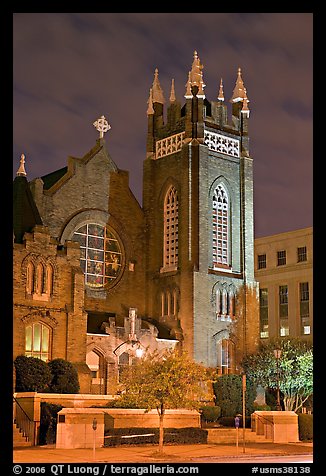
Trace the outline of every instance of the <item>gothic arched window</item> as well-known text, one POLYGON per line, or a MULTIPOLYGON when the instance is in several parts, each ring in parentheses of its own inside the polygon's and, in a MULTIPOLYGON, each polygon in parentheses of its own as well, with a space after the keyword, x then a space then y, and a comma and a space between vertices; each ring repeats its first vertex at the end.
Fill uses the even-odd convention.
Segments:
POLYGON ((33 263, 30 261, 27 266, 27 270, 26 287, 26 292, 31 295, 34 291, 35 272, 35 268, 33 263))
POLYGON ((227 193, 223 185, 219 184, 216 188, 213 195, 212 206, 212 222, 213 242, 212 246, 213 264, 214 268, 229 266, 229 201, 227 193))
POLYGON ((217 368, 218 374, 225 374, 234 373, 234 351, 235 347, 233 342, 229 339, 222 339, 217 342, 217 368))
POLYGON ((219 320, 227 320, 234 319, 235 315, 235 305, 236 293, 233 285, 227 286, 225 284, 217 283, 214 290, 215 298, 213 298, 215 303, 215 307, 216 317, 219 320))
POLYGON ((50 360, 50 345, 51 331, 49 327, 44 324, 40 322, 36 322, 26 326, 25 331, 25 355, 28 357, 35 357, 40 359, 46 361, 50 360))
POLYGON ((163 251, 163 269, 166 268, 176 267, 178 264, 178 200, 177 191, 172 185, 166 194, 164 202, 164 228, 163 251))

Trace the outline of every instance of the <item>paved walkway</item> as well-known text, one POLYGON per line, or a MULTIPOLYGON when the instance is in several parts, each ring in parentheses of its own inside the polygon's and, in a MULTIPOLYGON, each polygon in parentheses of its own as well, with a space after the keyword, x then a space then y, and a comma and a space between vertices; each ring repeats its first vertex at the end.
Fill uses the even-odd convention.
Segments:
POLYGON ((57 449, 52 445, 14 449, 13 458, 13 463, 91 463, 95 462, 102 463, 110 462, 115 463, 181 463, 198 462, 212 458, 218 462, 218 458, 224 459, 229 456, 231 462, 236 458, 241 458, 251 456, 254 458, 259 456, 278 455, 312 455, 313 451, 313 447, 312 443, 300 443, 277 444, 271 443, 247 443, 243 452, 243 446, 239 443, 238 449, 233 445, 222 444, 168 445, 164 445, 164 456, 158 455, 158 446, 153 445, 135 446, 126 446, 99 448, 95 450, 95 457, 92 449, 57 449))

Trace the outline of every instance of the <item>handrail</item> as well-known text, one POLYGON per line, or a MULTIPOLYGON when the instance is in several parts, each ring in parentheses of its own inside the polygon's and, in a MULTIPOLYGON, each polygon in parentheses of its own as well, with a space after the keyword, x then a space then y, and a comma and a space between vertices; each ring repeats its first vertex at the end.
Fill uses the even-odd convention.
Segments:
POLYGON ((26 441, 31 441, 34 446, 35 442, 36 431, 35 433, 36 423, 29 416, 22 407, 18 401, 14 396, 13 399, 16 406, 15 419, 15 423, 22 433, 22 434, 26 441))

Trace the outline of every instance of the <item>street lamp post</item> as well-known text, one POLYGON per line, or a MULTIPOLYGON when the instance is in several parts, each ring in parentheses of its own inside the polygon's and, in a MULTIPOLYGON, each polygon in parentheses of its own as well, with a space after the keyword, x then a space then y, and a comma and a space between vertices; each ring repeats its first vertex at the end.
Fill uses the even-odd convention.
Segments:
POLYGON ((281 353, 283 352, 279 349, 275 349, 274 351, 274 355, 276 360, 277 378, 277 411, 281 411, 282 410, 280 401, 280 397, 279 378, 279 360, 281 357, 281 353))

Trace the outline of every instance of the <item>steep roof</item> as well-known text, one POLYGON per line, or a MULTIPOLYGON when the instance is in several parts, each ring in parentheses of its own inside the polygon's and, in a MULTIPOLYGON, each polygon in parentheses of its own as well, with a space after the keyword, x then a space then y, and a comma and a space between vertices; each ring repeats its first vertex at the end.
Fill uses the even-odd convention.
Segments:
POLYGON ((16 243, 22 243, 24 234, 26 232, 31 232, 35 225, 43 225, 42 220, 32 195, 27 179, 25 175, 17 175, 14 180, 13 185, 13 229, 16 243))
POLYGON ((68 169, 68 167, 66 166, 62 168, 48 174, 41 177, 43 181, 44 185, 43 186, 44 190, 47 190, 51 188, 59 179, 65 175, 68 169))

